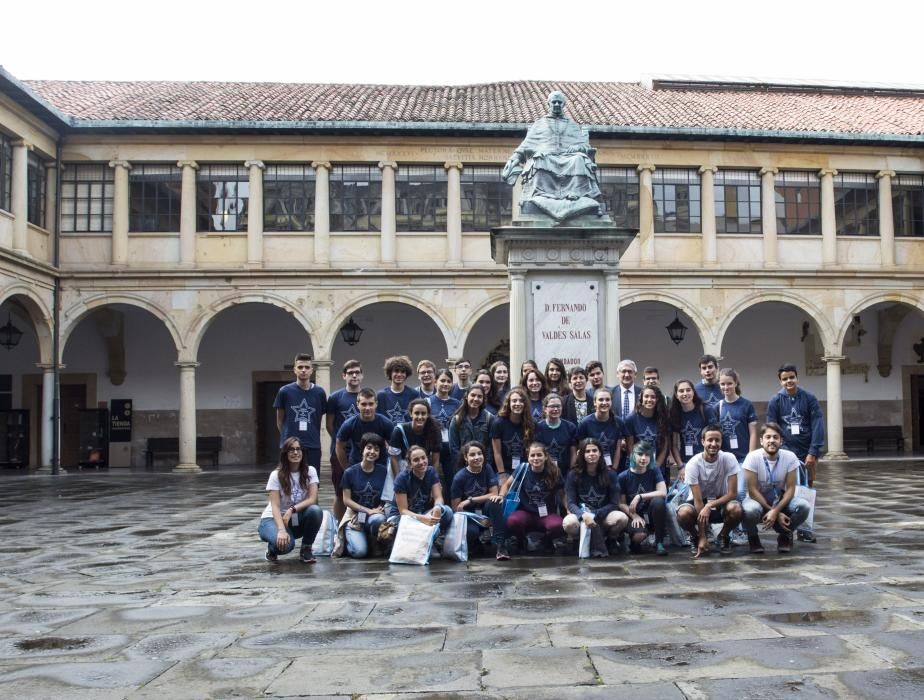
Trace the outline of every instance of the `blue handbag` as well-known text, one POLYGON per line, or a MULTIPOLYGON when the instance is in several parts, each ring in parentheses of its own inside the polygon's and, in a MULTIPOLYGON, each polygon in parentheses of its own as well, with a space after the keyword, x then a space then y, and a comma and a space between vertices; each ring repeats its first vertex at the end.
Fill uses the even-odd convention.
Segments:
POLYGON ((529 464, 525 463, 520 465, 512 478, 511 486, 504 498, 503 513, 505 520, 513 513, 517 510, 520 502, 520 489, 525 478, 526 470, 529 464))

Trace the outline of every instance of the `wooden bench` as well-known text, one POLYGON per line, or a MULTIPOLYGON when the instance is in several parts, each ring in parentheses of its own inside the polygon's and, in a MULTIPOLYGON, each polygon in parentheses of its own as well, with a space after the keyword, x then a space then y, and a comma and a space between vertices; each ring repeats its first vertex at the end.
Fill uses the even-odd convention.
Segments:
MULTIPOLYGON (((147 467, 153 467, 155 457, 179 456, 179 437, 154 437, 147 439, 146 460, 147 467)), ((222 447, 222 436, 198 436, 196 440, 196 456, 210 456, 213 466, 218 466, 219 453, 222 447)))
POLYGON ((866 449, 867 453, 874 452, 877 443, 885 443, 890 449, 893 443, 897 452, 904 452, 904 439, 901 426, 866 426, 848 427, 844 429, 844 449, 866 449))

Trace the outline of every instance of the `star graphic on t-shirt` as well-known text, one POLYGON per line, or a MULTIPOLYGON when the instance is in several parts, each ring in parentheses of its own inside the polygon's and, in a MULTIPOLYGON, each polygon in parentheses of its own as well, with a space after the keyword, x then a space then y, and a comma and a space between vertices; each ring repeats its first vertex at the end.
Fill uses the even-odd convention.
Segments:
POLYGON ((372 508, 376 506, 379 499, 379 493, 371 481, 367 481, 365 487, 361 490, 353 494, 353 499, 365 507, 372 508))
POLYGON ((466 486, 464 490, 464 494, 467 499, 483 495, 487 492, 479 480, 471 480, 466 486))
POLYGON ((544 484, 537 480, 532 486, 527 489, 528 503, 535 505, 539 505, 545 503, 545 489, 544 484))
POLYGON ((448 428, 453 413, 447 413, 447 412, 444 406, 437 415, 436 413, 433 417, 440 423, 443 428, 448 428))
POLYGON ((304 421, 310 423, 316 408, 308 406, 307 399, 303 399, 299 405, 290 407, 295 414, 295 420, 299 422, 304 421))
POLYGON ((645 430, 638 436, 639 440, 647 442, 651 445, 655 444, 657 440, 657 432, 650 427, 651 426, 646 426, 645 430))
POLYGON ((684 426, 681 432, 684 444, 687 445, 696 445, 699 440, 700 431, 691 421, 687 421, 684 426))
POLYGON ((355 404, 350 405, 348 409, 340 412, 342 419, 344 422, 353 416, 360 414, 355 404))
POLYGON ((736 435, 738 424, 739 426, 739 421, 732 416, 730 412, 727 412, 720 422, 723 434, 730 436, 736 435))
POLYGON ((546 446, 548 452, 552 458, 556 463, 558 462, 564 449, 557 441, 554 437, 546 446))
POLYGON ((425 509, 429 500, 430 492, 423 488, 419 488, 413 495, 413 500, 411 504, 411 508, 414 512, 419 513, 425 509))
POLYGON ((543 408, 540 404, 532 408, 531 413, 534 420, 538 422, 542 420, 543 416, 543 408))
POLYGON ((801 429, 803 418, 794 406, 788 416, 782 416, 782 420, 786 425, 790 426, 790 431, 794 425, 801 429))
POLYGON ((386 414, 393 423, 397 424, 403 422, 405 419, 405 409, 399 404, 395 404, 392 408, 387 411, 386 414))
POLYGON ((611 440, 605 433, 601 433, 597 439, 601 446, 601 450, 604 455, 611 454, 614 448, 615 441, 611 440))
POLYGON ((597 491, 597 490, 592 483, 586 492, 578 493, 578 497, 582 500, 580 501, 594 508, 604 500, 605 494, 597 491))
POLYGON ((503 443, 507 448, 509 452, 512 456, 522 456, 522 439, 520 435, 514 434, 510 440, 503 443))

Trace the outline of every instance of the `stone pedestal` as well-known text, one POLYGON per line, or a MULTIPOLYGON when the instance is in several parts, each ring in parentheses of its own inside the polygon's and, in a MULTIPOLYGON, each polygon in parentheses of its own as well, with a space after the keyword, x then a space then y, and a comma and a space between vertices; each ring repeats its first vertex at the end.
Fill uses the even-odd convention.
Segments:
POLYGON ((513 225, 491 229, 492 255, 495 261, 507 266, 511 282, 510 329, 511 368, 514 373, 525 359, 534 359, 541 368, 552 357, 559 357, 568 368, 596 359, 609 363, 619 356, 618 266, 620 257, 639 231, 614 227, 610 222, 555 226, 533 221, 515 221, 513 225))

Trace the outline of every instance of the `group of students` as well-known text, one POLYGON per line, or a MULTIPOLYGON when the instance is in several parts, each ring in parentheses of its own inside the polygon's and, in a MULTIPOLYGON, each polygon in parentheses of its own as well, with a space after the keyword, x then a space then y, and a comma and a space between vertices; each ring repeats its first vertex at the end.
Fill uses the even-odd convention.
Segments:
POLYGON ((362 365, 353 359, 343 365, 344 386, 329 397, 313 381, 310 357, 298 354, 294 366, 296 381, 280 389, 275 405, 282 442, 280 462, 267 483, 269 498, 259 528, 270 561, 294 548, 295 539, 302 539, 301 560, 312 562, 311 545, 322 521, 317 499, 321 417, 332 440, 331 478, 335 491, 334 513, 345 534, 345 554, 359 558, 388 549, 403 514, 447 530, 455 511, 472 511, 484 517, 469 520, 469 546, 476 553, 493 541, 499 561, 509 558, 511 550, 545 546, 563 554, 572 548, 583 523, 590 533, 591 556, 605 556, 615 551, 642 551, 651 534, 654 552, 665 556, 668 517, 688 532, 695 557, 710 551, 710 524, 721 523, 716 545, 723 554, 731 551, 731 531, 744 525, 751 553, 763 552, 758 525, 777 531, 779 552, 791 551, 793 534, 809 514, 808 505, 794 494, 800 466, 804 465, 810 485, 824 440, 823 421, 817 399, 799 387, 796 367, 784 364, 777 372, 782 388, 769 402, 766 423, 758 429, 754 405, 741 395, 741 383, 735 370, 719 368, 715 356, 700 358, 701 382, 676 381, 669 401, 661 392, 658 369, 645 367, 643 387, 635 385, 637 366, 624 359, 616 369, 621 383, 607 388, 601 363, 567 369, 552 358, 542 372, 533 362, 523 363, 519 382, 511 386, 509 369, 503 361, 474 372, 468 360, 457 361, 454 373, 425 360, 417 364, 418 388, 407 386, 414 369, 406 356, 389 357, 384 368, 390 385, 378 392, 363 387, 362 365), (667 498, 672 463, 685 489, 679 505, 671 512, 667 498), (512 490, 520 494, 517 509, 504 518, 504 499, 512 490))

